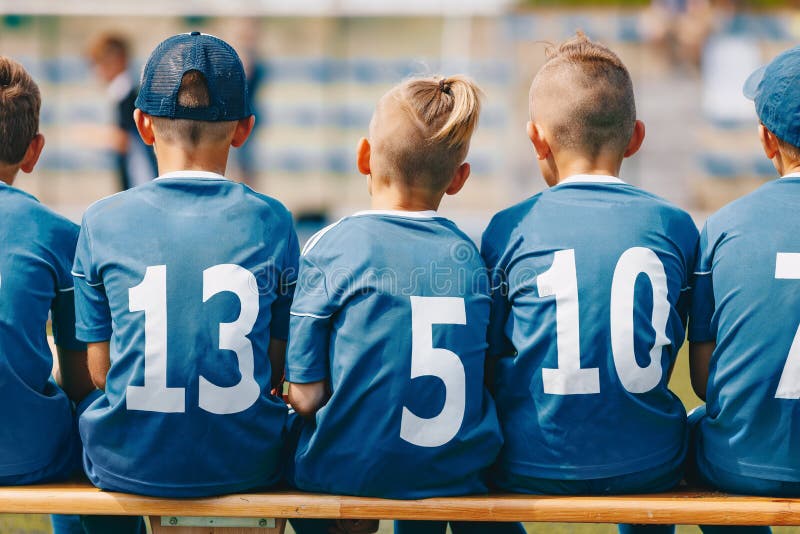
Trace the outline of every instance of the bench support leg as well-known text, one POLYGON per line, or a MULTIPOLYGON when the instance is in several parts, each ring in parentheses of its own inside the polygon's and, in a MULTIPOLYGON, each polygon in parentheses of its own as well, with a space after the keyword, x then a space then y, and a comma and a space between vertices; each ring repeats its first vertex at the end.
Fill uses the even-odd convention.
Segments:
POLYGON ((154 516, 148 517, 153 534, 284 534, 287 519, 219 517, 154 516))

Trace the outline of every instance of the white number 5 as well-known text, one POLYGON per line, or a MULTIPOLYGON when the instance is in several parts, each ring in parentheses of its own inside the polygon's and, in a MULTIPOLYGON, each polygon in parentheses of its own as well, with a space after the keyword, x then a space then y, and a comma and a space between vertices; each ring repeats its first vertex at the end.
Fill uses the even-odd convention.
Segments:
POLYGON ((465 372, 463 364, 458 355, 447 349, 433 347, 433 324, 466 325, 466 315, 464 299, 456 297, 419 297, 411 296, 412 333, 411 379, 423 376, 435 376, 443 381, 445 388, 445 402, 440 414, 430 418, 423 418, 416 415, 404 406, 402 413, 400 435, 407 442, 424 447, 436 447, 448 443, 460 431, 465 411, 465 372))

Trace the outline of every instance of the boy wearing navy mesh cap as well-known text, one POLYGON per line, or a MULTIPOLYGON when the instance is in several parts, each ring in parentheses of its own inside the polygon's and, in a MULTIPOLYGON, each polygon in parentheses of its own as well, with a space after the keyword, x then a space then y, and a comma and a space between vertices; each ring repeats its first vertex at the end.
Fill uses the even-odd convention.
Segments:
POLYGON ((759 135, 766 157, 771 160, 781 177, 723 208, 708 219, 701 235, 689 332, 691 375, 694 390, 707 404, 688 416, 693 432, 693 457, 700 480, 724 491, 780 497, 800 497, 800 457, 797 450, 800 433, 800 225, 797 208, 800 204, 800 46, 784 52, 751 76, 745 86, 745 96, 753 100, 760 121, 759 135))
POLYGON ((235 51, 222 40, 195 32, 171 37, 157 47, 146 64, 134 115, 141 138, 156 149, 160 176, 152 182, 94 203, 84 216, 74 264, 78 337, 87 342, 92 379, 101 391, 81 407, 80 432, 85 446, 84 467, 92 483, 104 489, 170 497, 199 497, 273 485, 280 478, 280 454, 287 409, 281 398, 270 392, 282 376, 289 312, 299 252, 290 214, 281 203, 223 177, 230 148, 243 144, 255 123, 248 102, 244 69, 235 51))

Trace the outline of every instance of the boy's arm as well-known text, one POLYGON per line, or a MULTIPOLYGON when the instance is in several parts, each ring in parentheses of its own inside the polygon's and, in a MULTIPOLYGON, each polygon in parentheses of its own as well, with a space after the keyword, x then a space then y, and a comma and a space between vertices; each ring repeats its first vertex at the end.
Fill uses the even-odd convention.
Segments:
POLYGON ((95 387, 102 390, 105 389, 107 375, 110 368, 110 344, 107 340, 103 342, 88 343, 87 347, 88 359, 88 368, 91 380, 95 387))
MULTIPOLYGON (((287 341, 276 339, 271 339, 268 348, 268 354, 271 366, 271 386, 273 389, 278 388, 283 381, 286 358, 287 341)), ((280 397, 280 392, 278 392, 280 397)))
POLYGON ((490 286, 491 305, 487 337, 488 346, 484 369, 484 383, 490 391, 494 392, 496 358, 513 355, 515 351, 513 346, 505 333, 505 327, 510 310, 508 299, 508 285, 504 270, 499 264, 499 255, 493 245, 496 241, 492 234, 493 225, 490 224, 483 236, 481 246, 481 255, 487 266, 490 286))
POLYGON ((692 388, 697 396, 704 401, 706 400, 706 391, 709 374, 710 363, 713 352, 716 346, 716 342, 691 342, 689 355, 690 361, 690 372, 692 388))
POLYGON ((58 362, 58 372, 55 380, 73 402, 78 403, 82 400, 95 389, 95 387, 90 376, 89 369, 87 363, 87 350, 73 350, 56 346, 58 362))
POLYGON ((71 222, 58 226, 58 239, 53 242, 52 249, 55 259, 53 263, 56 273, 57 283, 56 292, 51 305, 52 330, 54 347, 52 351, 57 363, 56 382, 73 402, 78 403, 94 389, 89 374, 87 362, 86 344, 78 340, 76 332, 76 319, 74 281, 71 273, 78 239, 79 227, 71 222))
MULTIPOLYGON (((299 281, 291 311, 290 336, 287 352, 286 377, 289 384, 289 401, 296 412, 305 417, 311 418, 329 399, 329 343, 332 327, 332 318, 337 309, 337 304, 332 296, 336 294, 335 289, 332 293, 327 286, 325 272, 307 255, 301 258, 299 281)), ((322 258, 318 260, 331 269, 331 263, 328 259, 322 258)))
POLYGON ((696 265, 693 276, 691 304, 690 308, 688 336, 690 343, 690 372, 692 387, 698 397, 705 401, 711 358, 716 345, 716 326, 714 318, 715 307, 712 270, 713 262, 713 244, 709 243, 708 222, 700 234, 696 265))
POLYGON ((92 383, 100 389, 105 389, 107 371, 110 367, 109 344, 112 333, 112 322, 109 304, 102 278, 93 262, 91 239, 86 220, 84 221, 78 240, 72 274, 74 278, 75 296, 75 329, 78 338, 88 343, 87 348, 87 366, 92 383))
POLYGON ((278 283, 276 300, 273 302, 271 310, 270 341, 268 349, 268 354, 271 366, 271 386, 274 390, 280 386, 284 378, 286 359, 287 342, 289 335, 290 311, 297 284, 299 264, 299 246, 296 233, 293 226, 289 223, 289 232, 283 265, 278 283))
POLYGON ((75 322, 75 312, 73 290, 68 291, 59 291, 51 307, 53 333, 54 337, 55 353, 58 363, 58 371, 55 377, 57 383, 72 401, 78 403, 94 389, 89 374, 87 366, 86 344, 76 339, 75 322))
POLYGON ((310 383, 290 383, 288 391, 289 403, 296 412, 303 417, 308 418, 313 418, 316 413, 326 402, 328 398, 328 394, 327 379, 310 383))

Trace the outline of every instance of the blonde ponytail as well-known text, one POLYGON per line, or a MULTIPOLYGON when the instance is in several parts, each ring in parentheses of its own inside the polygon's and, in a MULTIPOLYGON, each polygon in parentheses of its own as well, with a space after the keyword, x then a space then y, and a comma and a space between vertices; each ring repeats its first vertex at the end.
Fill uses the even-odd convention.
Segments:
POLYGON ((451 77, 414 79, 407 82, 405 94, 407 102, 417 116, 422 125, 428 132, 428 140, 433 143, 443 143, 450 148, 457 149, 467 146, 477 125, 481 107, 482 91, 473 81, 462 75, 449 76, 451 77))
POLYGON ((407 183, 437 191, 448 186, 458 168, 465 161, 472 135, 477 125, 480 112, 482 92, 475 83, 463 76, 452 76, 447 78, 431 77, 410 79, 390 90, 380 101, 370 128, 373 167, 382 169, 385 174, 402 179, 407 183))

